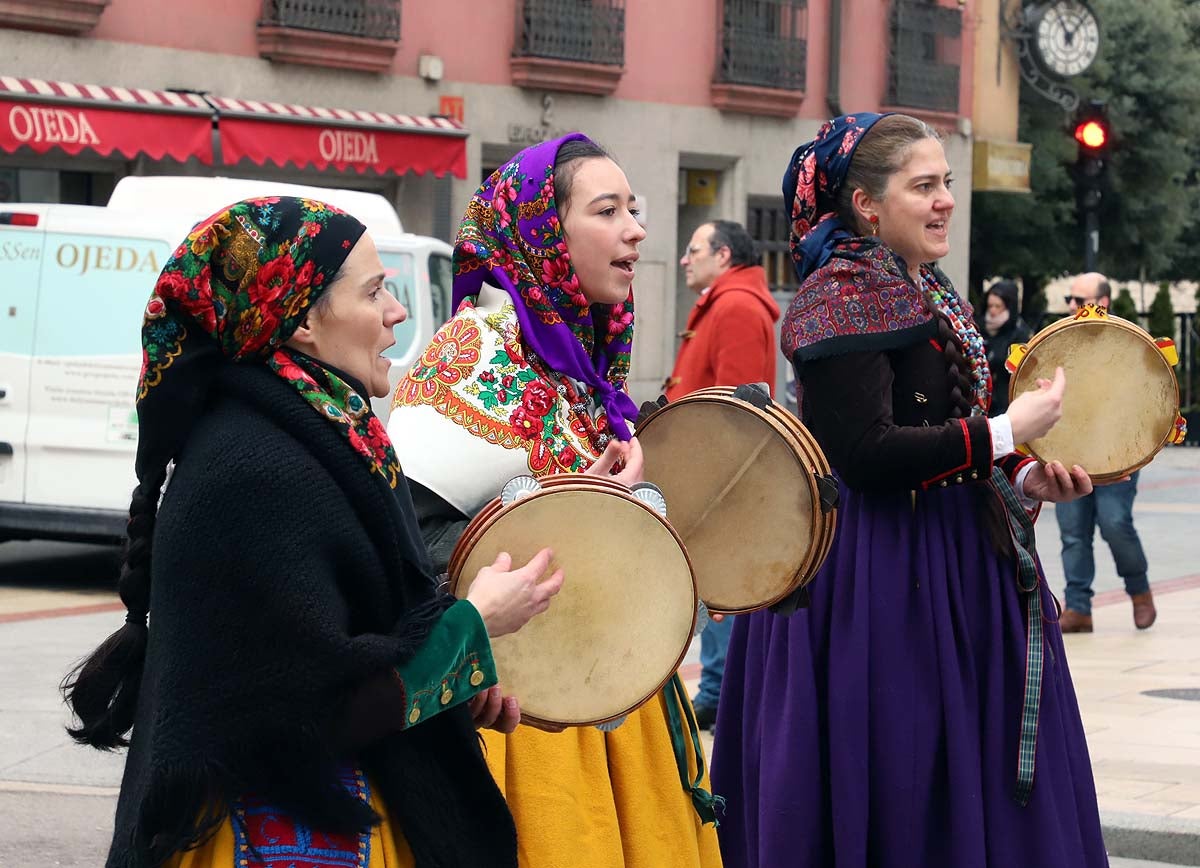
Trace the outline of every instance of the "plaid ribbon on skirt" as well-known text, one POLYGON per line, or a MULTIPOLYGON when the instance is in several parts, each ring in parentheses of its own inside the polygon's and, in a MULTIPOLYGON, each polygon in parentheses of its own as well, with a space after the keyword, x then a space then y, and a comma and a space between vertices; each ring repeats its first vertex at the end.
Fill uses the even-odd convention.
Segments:
POLYGON ((998 467, 993 467, 991 479, 993 486, 1003 502, 1017 559, 1017 583, 1026 611, 1027 658, 1018 752, 1017 780, 1013 798, 1022 807, 1027 806, 1031 797, 1035 770, 1037 734, 1044 668, 1044 634, 1040 591, 1040 578, 1037 565, 1033 522, 1019 501, 1005 473, 998 467))

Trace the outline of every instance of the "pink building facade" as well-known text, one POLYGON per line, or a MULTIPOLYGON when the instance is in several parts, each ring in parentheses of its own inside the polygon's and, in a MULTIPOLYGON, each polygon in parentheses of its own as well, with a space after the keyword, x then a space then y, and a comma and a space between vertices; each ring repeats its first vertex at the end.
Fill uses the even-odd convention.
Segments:
POLYGON ((0 15, 0 199, 104 204, 115 181, 126 174, 217 175, 260 177, 381 192, 394 202, 409 231, 449 238, 470 194, 485 175, 525 145, 577 128, 604 144, 621 162, 642 202, 648 229, 636 286, 639 321, 633 388, 637 398, 653 395, 672 365, 678 328, 692 302, 676 262, 695 225, 715 217, 743 221, 762 244, 771 280, 783 298, 792 284, 779 182, 789 156, 826 118, 841 111, 898 110, 926 118, 941 130, 960 193, 946 270, 964 287, 967 275, 971 138, 979 0, 406 0, 211 0, 204 4, 135 0, 14 0, 0 15), (79 130, 80 115, 109 122, 115 147, 79 130))

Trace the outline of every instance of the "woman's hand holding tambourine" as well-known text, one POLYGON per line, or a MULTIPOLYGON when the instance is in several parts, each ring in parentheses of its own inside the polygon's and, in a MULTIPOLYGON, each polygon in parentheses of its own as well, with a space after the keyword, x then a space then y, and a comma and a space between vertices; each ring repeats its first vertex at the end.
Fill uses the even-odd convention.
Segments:
POLYGON ((627 486, 644 481, 644 462, 642 448, 634 436, 630 441, 624 442, 614 438, 610 440, 602 454, 584 473, 588 475, 608 478, 627 486))
POLYGON ((505 734, 511 734, 520 722, 520 711, 517 699, 511 696, 503 696, 500 686, 494 686, 469 699, 468 706, 476 728, 489 728, 505 734))
POLYGON ((1040 501, 1060 503, 1069 502, 1092 493, 1093 484, 1085 469, 1075 464, 1069 471, 1060 461, 1052 461, 1047 464, 1035 463, 1025 477, 1023 483, 1023 492, 1027 498, 1040 501))

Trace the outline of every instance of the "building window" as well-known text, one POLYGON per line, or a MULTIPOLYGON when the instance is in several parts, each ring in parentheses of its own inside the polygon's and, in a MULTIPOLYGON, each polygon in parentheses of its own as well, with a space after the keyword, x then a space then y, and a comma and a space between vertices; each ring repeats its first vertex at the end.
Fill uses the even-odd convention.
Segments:
POLYGON ((747 230, 758 246, 761 256, 761 264, 766 272, 769 288, 774 293, 794 293, 799 287, 794 268, 790 247, 790 220, 781 205, 775 199, 752 199, 748 202, 747 217, 747 230))
POLYGON ((616 66, 624 66, 625 0, 518 0, 516 9, 517 27, 514 56, 537 57, 616 66))
POLYGON ((960 9, 941 6, 933 0, 894 0, 892 10, 889 104, 900 107, 910 107, 952 113, 958 113, 961 48, 962 13, 960 9))
POLYGON ((366 38, 400 41, 400 9, 397 0, 264 0, 262 23, 292 28, 366 38))
POLYGON ((400 41, 400 0, 262 0, 262 16, 258 25, 259 55, 274 61, 378 72, 390 70, 400 41))
POLYGON ((719 35, 717 80, 722 82, 788 90, 803 91, 806 81, 807 46, 807 0, 724 0, 722 25, 719 35))
POLYGON ((0 27, 73 35, 82 35, 92 30, 112 0, 76 0, 52 2, 45 0, 6 0, 0 3, 0 27))
POLYGON ((624 70, 625 12, 624 0, 517 0, 512 67, 514 84, 522 87, 604 95, 614 91, 624 70))

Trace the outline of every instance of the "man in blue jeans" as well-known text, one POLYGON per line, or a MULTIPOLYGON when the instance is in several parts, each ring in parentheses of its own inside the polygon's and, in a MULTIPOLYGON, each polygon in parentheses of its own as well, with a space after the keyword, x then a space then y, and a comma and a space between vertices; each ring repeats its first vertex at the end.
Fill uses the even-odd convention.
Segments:
MULTIPOLYGON (((1095 487, 1092 494, 1068 503, 1056 503, 1055 510, 1061 536, 1063 565, 1066 580, 1065 608, 1060 617, 1060 627, 1064 633, 1092 632, 1091 600, 1095 568, 1093 549, 1094 532, 1097 524, 1113 555, 1117 571, 1132 602, 1135 627, 1146 630, 1154 623, 1156 612, 1147 574, 1147 559, 1132 520, 1132 511, 1139 473, 1135 472, 1130 481, 1095 487)), ((1076 278, 1066 299, 1069 310, 1073 315, 1084 304, 1093 303, 1110 306, 1111 288, 1104 275, 1089 272, 1076 278)))

